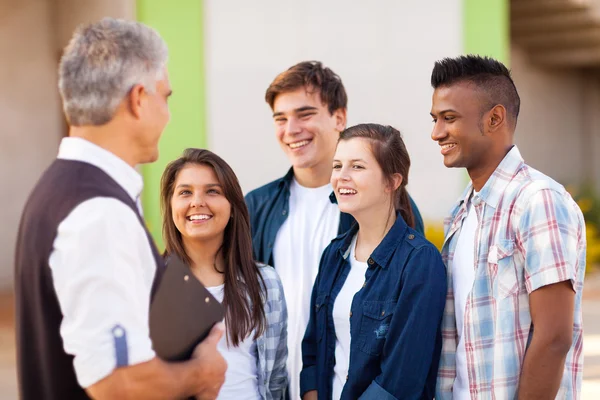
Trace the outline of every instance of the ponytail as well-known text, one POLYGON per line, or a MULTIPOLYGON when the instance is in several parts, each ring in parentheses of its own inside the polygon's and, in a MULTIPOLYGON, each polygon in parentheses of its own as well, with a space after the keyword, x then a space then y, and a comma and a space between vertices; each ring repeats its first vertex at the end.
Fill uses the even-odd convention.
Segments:
POLYGON ((397 191, 395 209, 400 213, 406 224, 412 228, 415 228, 415 221, 410 200, 409 195, 406 189, 406 185, 402 184, 397 191))

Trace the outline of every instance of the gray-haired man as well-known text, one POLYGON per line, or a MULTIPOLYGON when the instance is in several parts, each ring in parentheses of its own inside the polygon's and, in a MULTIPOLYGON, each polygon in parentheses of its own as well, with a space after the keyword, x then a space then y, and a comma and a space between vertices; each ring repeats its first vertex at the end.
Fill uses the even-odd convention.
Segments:
POLYGON ((214 328, 208 338, 198 346, 191 361, 174 364, 159 360, 153 352, 148 330, 149 304, 153 283, 164 269, 161 258, 144 225, 137 200, 143 185, 142 179, 135 169, 136 164, 154 162, 158 156, 158 141, 170 117, 167 100, 171 93, 166 67, 168 47, 155 31, 139 23, 104 18, 98 23, 78 28, 64 54, 59 68, 59 87, 66 116, 70 124, 70 137, 63 139, 57 159, 46 171, 34 189, 23 212, 16 250, 16 284, 18 370, 21 399, 66 399, 167 399, 194 396, 207 399, 216 397, 223 381, 226 365, 215 347, 222 334, 222 326, 214 328))

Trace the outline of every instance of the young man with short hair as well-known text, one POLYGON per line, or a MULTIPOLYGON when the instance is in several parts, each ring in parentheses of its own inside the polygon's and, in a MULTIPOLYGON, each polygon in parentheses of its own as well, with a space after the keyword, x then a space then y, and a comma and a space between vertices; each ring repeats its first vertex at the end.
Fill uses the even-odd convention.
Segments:
POLYGON ((580 397, 583 361, 582 343, 583 339, 581 305, 586 253, 585 226, 581 211, 563 186, 525 163, 514 143, 514 137, 520 105, 520 99, 508 69, 496 60, 468 55, 436 62, 430 81, 434 89, 431 112, 435 124, 431 136, 440 146, 445 166, 451 168, 466 168, 471 181, 446 221, 446 238, 442 253, 448 272, 448 297, 443 323, 443 342, 436 399, 576 399, 580 397))

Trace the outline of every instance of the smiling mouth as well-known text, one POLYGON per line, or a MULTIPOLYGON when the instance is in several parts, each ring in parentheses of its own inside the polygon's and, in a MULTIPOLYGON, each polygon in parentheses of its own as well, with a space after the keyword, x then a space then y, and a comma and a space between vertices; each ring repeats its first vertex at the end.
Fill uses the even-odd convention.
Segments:
POLYGON ((445 144, 441 146, 443 150, 449 150, 455 147, 457 145, 453 143, 450 144, 445 144))
POLYGON ((310 140, 304 140, 300 141, 288 144, 289 147, 293 150, 295 150, 304 147, 310 143, 312 141, 310 140))
POLYGON ((212 217, 211 215, 201 214, 199 215, 193 215, 186 217, 187 220, 193 222, 198 221, 196 222, 206 221, 210 219, 212 219, 212 217))
POLYGON ((442 145, 441 146, 441 151, 442 155, 445 155, 452 151, 458 145, 455 143, 450 143, 442 145))
POLYGON ((342 188, 338 190, 338 192, 339 194, 345 196, 349 195, 353 195, 357 194, 357 191, 353 189, 343 188, 342 188))

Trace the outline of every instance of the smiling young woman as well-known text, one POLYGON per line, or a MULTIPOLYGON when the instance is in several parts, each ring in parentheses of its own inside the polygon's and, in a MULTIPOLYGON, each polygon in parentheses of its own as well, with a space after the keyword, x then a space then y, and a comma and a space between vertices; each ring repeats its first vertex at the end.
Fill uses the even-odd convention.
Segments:
POLYGON ((287 311, 281 283, 274 268, 258 263, 253 259, 249 217, 242 191, 235 173, 223 159, 208 150, 196 149, 186 149, 181 157, 168 165, 161 180, 161 203, 163 215, 163 234, 166 246, 167 267, 170 254, 177 256, 187 263, 191 271, 226 308, 225 326, 226 333, 218 347, 229 365, 225 380, 218 399, 283 399, 287 383, 286 361, 287 357, 287 311))
POLYGON ((333 240, 323 253, 312 295, 309 322, 302 345, 303 369, 301 373, 301 390, 304 400, 317 399, 397 398, 404 399, 433 399, 441 344, 440 324, 446 297, 446 271, 438 250, 414 229, 415 222, 406 188, 411 161, 399 131, 391 127, 374 124, 363 124, 349 128, 341 133, 333 161, 331 183, 341 211, 352 215, 357 222, 349 231, 333 240))

